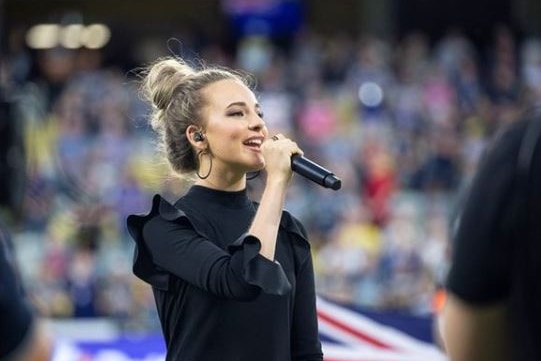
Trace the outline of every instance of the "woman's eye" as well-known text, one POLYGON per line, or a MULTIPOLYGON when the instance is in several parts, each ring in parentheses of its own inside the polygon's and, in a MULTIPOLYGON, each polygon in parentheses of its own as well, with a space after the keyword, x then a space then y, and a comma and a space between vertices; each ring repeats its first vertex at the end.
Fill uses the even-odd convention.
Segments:
POLYGON ((237 112, 233 112, 229 113, 229 116, 237 117, 241 117, 244 116, 244 112, 240 111, 235 111, 237 112))
POLYGON ((264 117, 264 113, 263 112, 259 112, 258 115, 259 117, 263 119, 264 117))

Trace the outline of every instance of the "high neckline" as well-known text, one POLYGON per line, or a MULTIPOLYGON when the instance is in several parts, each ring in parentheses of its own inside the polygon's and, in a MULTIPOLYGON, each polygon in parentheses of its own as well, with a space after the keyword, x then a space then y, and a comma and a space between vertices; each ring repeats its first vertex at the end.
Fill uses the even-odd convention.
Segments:
POLYGON ((252 203, 248 197, 246 188, 239 191, 227 191, 214 189, 199 185, 194 185, 187 191, 186 197, 196 199, 199 201, 208 202, 209 205, 215 204, 226 208, 237 209, 245 207, 252 203))

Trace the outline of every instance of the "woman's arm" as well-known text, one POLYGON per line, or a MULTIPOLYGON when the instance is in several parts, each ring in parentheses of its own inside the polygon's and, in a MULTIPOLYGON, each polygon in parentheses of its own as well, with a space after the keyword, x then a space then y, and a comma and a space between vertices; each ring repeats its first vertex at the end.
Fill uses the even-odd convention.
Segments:
POLYGON ((270 260, 274 260, 277 235, 285 199, 287 182, 273 181, 268 181, 262 195, 259 207, 248 233, 253 235, 260 240, 261 244, 260 254, 270 260))
MULTIPOLYGON (((36 319, 32 328, 29 332, 28 340, 23 340, 22 343, 21 349, 17 349, 12 357, 7 359, 10 361, 49 361, 51 357, 53 345, 51 336, 47 332, 41 320, 36 319)), ((1 357, 0 360, 4 360, 1 357)))
POLYGON ((262 150, 265 159, 266 165, 267 180, 258 209, 251 226, 249 232, 261 241, 261 247, 260 254, 270 260, 274 260, 276 241, 281 217, 288 185, 292 176, 291 163, 291 156, 294 154, 303 154, 295 142, 283 137, 282 135, 278 135, 268 140, 263 143, 262 150))
POLYGON ((161 270, 166 271, 195 286, 222 298, 249 300, 255 298, 261 290, 270 294, 281 294, 287 291, 290 287, 284 272, 280 265, 267 259, 259 254, 260 248, 260 241, 252 235, 244 234, 229 247, 231 254, 216 245, 195 230, 188 218, 184 215, 173 221, 165 219, 158 215, 147 221, 142 230, 142 237, 145 243, 137 245, 147 249, 150 254, 151 262, 161 270))

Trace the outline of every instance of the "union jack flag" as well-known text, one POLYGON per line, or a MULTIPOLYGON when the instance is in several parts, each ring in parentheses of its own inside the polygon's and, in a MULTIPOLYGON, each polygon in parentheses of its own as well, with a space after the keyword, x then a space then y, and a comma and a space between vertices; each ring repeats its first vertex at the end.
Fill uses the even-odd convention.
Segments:
POLYGON ((322 298, 317 298, 317 308, 320 334, 323 341, 323 349, 326 361, 443 361, 448 359, 434 344, 420 340, 405 332, 393 327, 378 322, 362 313, 357 312, 353 310, 322 298))

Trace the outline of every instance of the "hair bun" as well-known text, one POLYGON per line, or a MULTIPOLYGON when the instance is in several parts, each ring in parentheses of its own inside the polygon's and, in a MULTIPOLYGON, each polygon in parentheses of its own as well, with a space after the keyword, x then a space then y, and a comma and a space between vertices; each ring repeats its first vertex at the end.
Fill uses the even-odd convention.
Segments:
POLYGON ((192 74, 194 74, 194 70, 182 60, 169 58, 159 60, 150 66, 144 81, 143 88, 146 97, 158 110, 165 111, 171 103, 178 88, 183 86, 192 74))

